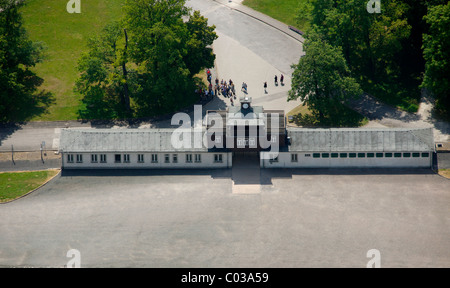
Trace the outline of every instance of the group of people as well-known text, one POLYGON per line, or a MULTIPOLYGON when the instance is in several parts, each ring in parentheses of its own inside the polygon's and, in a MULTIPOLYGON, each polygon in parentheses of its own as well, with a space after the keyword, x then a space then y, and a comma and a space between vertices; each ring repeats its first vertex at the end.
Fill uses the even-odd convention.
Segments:
MULTIPOLYGON (((280 80, 281 86, 284 86, 284 76, 282 73, 280 76, 280 80)), ((267 82, 264 82, 263 87, 264 87, 264 91, 267 95, 268 92, 267 91, 267 86, 268 88, 267 82)), ((278 86, 278 75, 275 75, 274 80, 275 86, 278 86)))
MULTIPOLYGON (((235 86, 232 80, 226 81, 223 80, 219 81, 216 77, 215 82, 213 87, 212 78, 210 69, 206 70, 207 75, 207 79, 209 83, 208 88, 206 89, 199 88, 198 90, 201 95, 202 99, 205 100, 212 99, 216 95, 222 95, 226 98, 229 98, 232 106, 234 106, 234 100, 236 99, 236 95, 235 86)), ((281 86, 284 86, 284 76, 282 73, 278 79, 278 75, 275 75, 274 80, 275 86, 278 86, 278 80, 280 80, 281 86)), ((242 85, 241 91, 246 94, 248 93, 248 88, 247 83, 243 82, 242 85)), ((264 91, 267 95, 267 89, 268 85, 267 82, 264 82, 264 91)))
POLYGON ((217 95, 221 94, 222 95, 227 98, 236 98, 235 86, 232 80, 231 79, 227 82, 222 79, 219 84, 219 81, 216 77, 215 84, 215 90, 217 95))

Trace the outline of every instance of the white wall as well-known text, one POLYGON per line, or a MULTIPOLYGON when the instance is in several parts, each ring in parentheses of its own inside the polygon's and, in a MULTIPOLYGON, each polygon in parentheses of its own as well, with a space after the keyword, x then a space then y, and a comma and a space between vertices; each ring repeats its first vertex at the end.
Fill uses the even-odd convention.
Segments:
POLYGON ((232 153, 214 153, 210 153, 62 153, 62 168, 65 169, 179 169, 228 168, 232 166, 232 153), (215 162, 215 154, 222 154, 222 162, 215 162), (96 154, 98 162, 93 164, 91 161, 91 154, 96 154), (115 154, 120 154, 122 162, 120 163, 115 163, 115 154), (192 154, 192 162, 187 164, 186 160, 186 154, 192 154), (73 155, 74 162, 69 164, 67 160, 68 154, 73 155), (130 163, 124 163, 124 155, 126 154, 130 155, 130 163), (107 161, 106 163, 101 163, 100 154, 106 155, 107 161), (144 162, 139 164, 138 160, 138 154, 144 155, 144 162), (152 161, 152 154, 158 154, 158 162, 154 163, 152 161), (195 154, 201 154, 201 162, 195 162, 195 154), (77 163, 77 155, 83 155, 83 163, 77 163), (170 158, 170 163, 165 163, 165 154, 169 154, 170 158), (177 163, 173 163, 173 155, 177 154, 177 163))
MULTIPOLYGON (((314 158, 312 153, 279 152, 278 162, 273 161, 261 158, 261 167, 266 168, 343 168, 347 167, 370 168, 375 168, 379 167, 392 168, 408 167, 415 168, 427 168, 432 166, 432 152, 428 152, 430 157, 422 157, 422 152, 419 158, 413 158, 411 153, 411 158, 385 158, 387 157, 379 158, 366 158, 354 158, 331 158, 331 153, 330 153, 330 158, 314 158), (291 162, 291 154, 297 154, 298 162, 291 162), (311 156, 306 156, 308 154, 311 156)), ((268 152, 260 152, 264 154, 268 152)))

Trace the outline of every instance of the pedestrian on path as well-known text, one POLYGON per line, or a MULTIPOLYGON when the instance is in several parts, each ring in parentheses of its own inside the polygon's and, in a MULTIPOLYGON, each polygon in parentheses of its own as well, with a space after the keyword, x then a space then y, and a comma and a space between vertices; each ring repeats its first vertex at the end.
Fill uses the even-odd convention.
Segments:
POLYGON ((264 82, 264 90, 265 94, 269 93, 267 91, 267 82, 264 82))
POLYGON ((284 86, 284 76, 282 73, 280 79, 281 86, 284 86))
POLYGON ((244 82, 243 82, 241 91, 243 91, 246 95, 247 93, 247 84, 244 82))
POLYGON ((278 78, 276 74, 274 78, 275 86, 278 86, 278 78))

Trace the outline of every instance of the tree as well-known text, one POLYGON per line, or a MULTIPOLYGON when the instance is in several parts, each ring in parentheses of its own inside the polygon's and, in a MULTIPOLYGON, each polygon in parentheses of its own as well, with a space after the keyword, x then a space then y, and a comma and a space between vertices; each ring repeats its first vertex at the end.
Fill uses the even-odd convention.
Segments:
POLYGON ((298 65, 292 65, 293 70, 292 88, 289 92, 289 96, 288 100, 295 100, 299 99, 306 104, 321 124, 332 124, 340 122, 344 105, 351 99, 358 96, 362 93, 358 83, 350 75, 350 71, 340 48, 332 46, 319 35, 310 33, 304 44, 305 55, 299 61, 298 65))
POLYGON ((34 109, 43 104, 47 104, 50 99, 49 95, 44 93, 37 93, 37 89, 44 81, 29 69, 33 67, 42 60, 43 43, 30 41, 28 37, 27 33, 22 24, 22 19, 19 9, 22 5, 22 2, 11 0, 0 0, 0 122, 13 121, 26 119, 30 117, 34 109))
POLYGON ((192 15, 185 5, 185 0, 127 0, 124 5, 124 19, 106 27, 101 35, 90 40, 90 51, 79 60, 80 77, 77 81, 77 91, 84 95, 83 101, 86 105, 85 117, 118 118, 130 115, 138 117, 151 116, 173 112, 197 101, 197 95, 195 95, 196 75, 203 69, 214 65, 215 56, 210 46, 217 37, 214 26, 207 26, 207 20, 196 10, 192 15))
POLYGON ((85 119, 110 119, 130 116, 131 111, 128 91, 130 83, 129 74, 127 55, 127 46, 126 35, 119 22, 112 22, 105 27, 99 36, 94 36, 88 40, 89 51, 83 54, 78 63, 78 69, 81 73, 75 84, 75 91, 83 95, 83 101, 85 108, 79 112, 81 117, 85 119))
POLYGON ((426 16, 425 19, 429 26, 429 33, 424 35, 423 41, 424 55, 426 62, 425 75, 422 86, 430 89, 436 97, 436 109, 442 113, 448 113, 450 110, 450 52, 450 33, 448 27, 450 27, 450 2, 445 5, 438 5, 430 7, 426 16))
POLYGON ((185 5, 186 0, 170 0, 166 1, 154 0, 142 0, 138 1, 127 0, 124 7, 125 15, 124 21, 132 39, 130 47, 130 58, 138 65, 140 90, 133 94, 138 108, 138 114, 159 113, 168 113, 179 109, 196 100, 194 92, 195 86, 194 75, 200 72, 203 68, 214 66, 215 55, 209 47, 217 37, 214 26, 207 26, 207 19, 201 16, 199 12, 195 12, 191 15, 189 10, 185 5), (189 16, 188 22, 183 20, 189 16))

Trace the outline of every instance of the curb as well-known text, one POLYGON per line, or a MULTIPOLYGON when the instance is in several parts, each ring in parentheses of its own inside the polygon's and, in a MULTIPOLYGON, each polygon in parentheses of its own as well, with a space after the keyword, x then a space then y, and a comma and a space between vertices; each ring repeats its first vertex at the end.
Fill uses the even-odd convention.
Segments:
POLYGON ((211 0, 230 9, 241 13, 261 22, 281 32, 299 42, 303 44, 304 42, 304 38, 299 35, 294 36, 294 35, 288 32, 289 31, 293 31, 289 28, 290 26, 275 19, 269 16, 255 10, 242 4, 233 2, 239 6, 243 6, 250 11, 252 11, 252 13, 244 11, 243 9, 235 8, 236 7, 231 7, 224 3, 218 0, 211 0), (287 31, 286 31, 267 21, 260 18, 260 17, 253 15, 253 13, 255 14, 260 13, 260 14, 265 16, 274 21, 276 21, 283 25, 287 28, 287 31))

